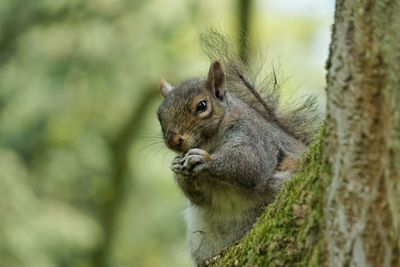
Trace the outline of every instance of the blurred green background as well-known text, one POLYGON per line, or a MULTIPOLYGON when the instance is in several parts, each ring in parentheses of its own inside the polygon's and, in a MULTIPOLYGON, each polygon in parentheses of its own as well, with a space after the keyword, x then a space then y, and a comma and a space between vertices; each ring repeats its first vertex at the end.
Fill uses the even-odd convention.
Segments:
POLYGON ((158 82, 162 76, 173 84, 189 76, 204 75, 208 72, 208 59, 200 53, 199 35, 211 27, 216 28, 236 39, 240 32, 247 31, 250 41, 250 57, 255 50, 266 55, 266 68, 278 63, 286 80, 284 88, 286 94, 296 89, 317 95, 323 104, 325 82, 324 63, 327 57, 334 1, 307 0, 295 1, 252 1, 247 14, 243 8, 247 1, 129 0, 1 0, 0 5, 0 267, 104 267, 108 266, 169 267, 190 266, 190 261, 185 242, 185 229, 181 214, 185 206, 185 200, 172 179, 169 163, 173 156, 163 145, 155 112, 161 100, 158 93, 158 82))

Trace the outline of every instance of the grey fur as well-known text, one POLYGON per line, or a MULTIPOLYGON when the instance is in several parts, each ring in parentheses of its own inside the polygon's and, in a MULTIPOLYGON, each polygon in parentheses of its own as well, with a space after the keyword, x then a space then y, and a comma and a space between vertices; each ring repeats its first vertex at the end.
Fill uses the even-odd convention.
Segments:
MULTIPOLYGON (((199 265, 245 235, 268 204, 272 202, 282 183, 291 177, 294 169, 279 169, 281 158, 299 160, 312 138, 318 125, 317 121, 318 115, 311 101, 284 112, 278 111, 279 95, 275 87, 261 92, 254 86, 255 82, 247 72, 247 68, 233 59, 227 47, 216 57, 222 64, 215 62, 211 65, 207 80, 197 78, 189 79, 179 84, 166 96, 158 111, 158 116, 167 145, 179 153, 171 165, 177 183, 190 202, 185 214, 187 225, 187 233, 190 250, 195 263, 199 265), (209 101, 205 112, 196 110, 196 105, 201 100, 209 101)), ((225 38, 218 35, 206 39, 210 48, 215 48, 215 43, 224 47, 225 38)))
POLYGON ((278 149, 284 150, 286 154, 299 156, 306 148, 303 144, 286 133, 277 126, 267 122, 240 100, 228 93, 226 97, 225 109, 227 114, 215 136, 217 146, 209 148, 211 161, 206 159, 207 152, 197 148, 191 149, 183 156, 179 156, 172 162, 172 169, 175 173, 175 177, 179 185, 191 202, 185 214, 188 227, 187 232, 191 253, 194 260, 199 266, 205 260, 217 254, 223 249, 242 237, 252 226, 256 219, 262 212, 267 204, 272 202, 275 194, 282 182, 290 177, 290 173, 281 173, 276 171, 278 149))
POLYGON ((281 84, 278 80, 278 74, 275 67, 271 67, 271 71, 263 76, 264 63, 264 59, 257 59, 251 64, 243 64, 237 56, 237 53, 228 38, 216 30, 211 30, 201 35, 200 39, 204 53, 208 56, 211 61, 216 60, 220 61, 224 68, 226 76, 226 82, 230 92, 247 104, 265 118, 270 121, 275 121, 282 128, 297 139, 308 145, 313 141, 321 125, 322 117, 318 109, 315 98, 311 96, 307 97, 304 101, 287 103, 285 110, 280 108, 281 103, 280 90, 281 84), (244 80, 248 86, 242 86, 244 80))

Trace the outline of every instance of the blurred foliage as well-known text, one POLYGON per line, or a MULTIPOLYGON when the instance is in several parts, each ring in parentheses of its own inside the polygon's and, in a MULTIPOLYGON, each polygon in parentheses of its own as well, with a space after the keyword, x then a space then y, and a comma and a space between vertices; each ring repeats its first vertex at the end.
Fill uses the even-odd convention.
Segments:
MULTIPOLYGON (((165 76, 172 84, 188 76, 205 74, 207 70, 207 59, 200 54, 198 35, 211 27, 216 27, 229 34, 238 34, 237 1, 134 0, 35 0, 1 0, 0 5, 0 267, 42 267, 137 266, 141 267, 168 266, 188 266, 190 262, 185 243, 184 223, 180 215, 186 202, 176 187, 168 169, 169 162, 173 155, 164 148, 154 112, 161 99, 156 95, 160 78, 165 76)), ((309 16, 289 13, 286 17, 273 14, 271 6, 257 0, 252 8, 250 39, 254 50, 270 51, 266 55, 277 54, 283 67, 289 66, 290 84, 320 94, 324 86, 323 62, 326 57, 330 18, 325 15, 309 16)))

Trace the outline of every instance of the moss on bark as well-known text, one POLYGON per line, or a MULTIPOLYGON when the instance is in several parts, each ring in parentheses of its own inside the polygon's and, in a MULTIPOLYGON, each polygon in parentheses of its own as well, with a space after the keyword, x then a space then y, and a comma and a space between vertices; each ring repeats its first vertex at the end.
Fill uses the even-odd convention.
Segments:
POLYGON ((225 250, 221 254, 209 261, 206 265, 211 266, 300 266, 321 266, 323 259, 322 254, 323 209, 325 182, 319 175, 323 164, 320 141, 311 146, 303 162, 302 170, 283 186, 274 203, 268 206, 263 215, 259 218, 251 232, 237 244, 225 250))

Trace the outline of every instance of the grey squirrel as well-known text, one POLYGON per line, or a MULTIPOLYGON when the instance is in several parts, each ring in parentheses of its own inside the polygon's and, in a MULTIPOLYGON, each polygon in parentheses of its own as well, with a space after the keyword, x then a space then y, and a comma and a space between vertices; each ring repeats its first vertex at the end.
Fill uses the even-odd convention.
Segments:
POLYGON ((297 168, 298 161, 311 141, 318 126, 318 116, 313 102, 308 101, 282 113, 277 110, 278 93, 273 90, 263 94, 255 87, 254 82, 246 72, 246 68, 238 61, 222 56, 212 62, 206 79, 194 78, 183 81, 175 87, 162 80, 160 84, 160 91, 164 98, 157 112, 166 146, 178 154, 171 164, 177 184, 190 202, 185 214, 188 242, 193 260, 200 267, 206 260, 216 255, 226 247, 243 237, 249 230, 268 204, 272 202, 282 183, 290 178, 297 168))

